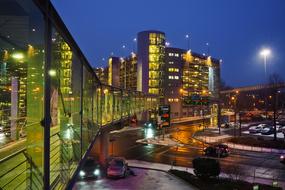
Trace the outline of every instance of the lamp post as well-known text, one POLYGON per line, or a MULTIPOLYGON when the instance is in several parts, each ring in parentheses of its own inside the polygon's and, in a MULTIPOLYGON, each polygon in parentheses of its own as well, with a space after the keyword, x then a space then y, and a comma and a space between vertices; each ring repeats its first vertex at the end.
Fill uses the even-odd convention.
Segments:
POLYGON ((265 79, 267 76, 267 60, 271 53, 271 50, 266 48, 264 50, 263 48, 260 52, 260 56, 262 56, 264 61, 264 65, 265 79))
POLYGON ((207 47, 207 54, 209 57, 210 53, 210 45, 207 41, 206 45, 207 47))
POLYGON ((134 38, 133 41, 133 52, 136 52, 136 48, 137 38, 134 38))
POLYGON ((187 34, 186 33, 185 38, 187 41, 187 50, 191 49, 190 48, 190 36, 191 35, 187 34))
POLYGON ((182 88, 179 90, 180 96, 180 121, 182 119, 183 113, 183 94, 184 90, 182 88))

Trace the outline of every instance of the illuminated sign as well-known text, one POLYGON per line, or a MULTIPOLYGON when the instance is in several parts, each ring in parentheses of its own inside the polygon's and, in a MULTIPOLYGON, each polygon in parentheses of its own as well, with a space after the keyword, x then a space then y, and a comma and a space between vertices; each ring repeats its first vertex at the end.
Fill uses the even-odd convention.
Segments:
POLYGON ((183 104, 190 105, 209 105, 209 101, 208 97, 205 96, 193 95, 190 97, 184 97, 183 102, 185 103, 183 104))
POLYGON ((161 121, 160 122, 161 127, 170 127, 170 105, 163 105, 159 106, 159 116, 161 121))

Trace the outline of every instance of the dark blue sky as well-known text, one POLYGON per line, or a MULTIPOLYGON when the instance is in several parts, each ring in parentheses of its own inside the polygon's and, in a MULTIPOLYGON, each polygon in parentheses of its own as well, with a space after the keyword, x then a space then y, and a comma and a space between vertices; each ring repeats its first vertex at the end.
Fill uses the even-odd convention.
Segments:
POLYGON ((85 55, 93 66, 104 66, 106 63, 101 59, 110 56, 111 52, 119 56, 126 55, 127 52, 123 50, 122 45, 126 45, 128 52, 132 51, 134 46, 133 39, 139 31, 153 29, 164 31, 172 47, 187 48, 187 43, 185 39, 185 34, 190 34, 190 49, 196 52, 203 53, 207 52, 206 42, 210 43, 210 54, 214 57, 222 59, 222 77, 228 85, 237 86, 251 85, 264 82, 265 78, 263 62, 258 53, 262 47, 270 47, 273 55, 269 58, 268 67, 268 73, 278 72, 285 80, 285 0, 175 0, 82 0, 70 0, 66 1, 58 0, 51 0, 85 55))

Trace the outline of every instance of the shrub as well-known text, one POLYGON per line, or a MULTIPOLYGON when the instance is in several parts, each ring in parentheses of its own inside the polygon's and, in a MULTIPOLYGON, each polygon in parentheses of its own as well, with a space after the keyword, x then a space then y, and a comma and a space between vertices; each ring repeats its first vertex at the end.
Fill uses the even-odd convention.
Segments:
POLYGON ((197 177, 206 178, 212 177, 216 177, 220 174, 220 170, 221 170, 219 161, 211 158, 204 158, 198 157, 200 158, 195 158, 192 162, 194 170, 194 172, 197 177))

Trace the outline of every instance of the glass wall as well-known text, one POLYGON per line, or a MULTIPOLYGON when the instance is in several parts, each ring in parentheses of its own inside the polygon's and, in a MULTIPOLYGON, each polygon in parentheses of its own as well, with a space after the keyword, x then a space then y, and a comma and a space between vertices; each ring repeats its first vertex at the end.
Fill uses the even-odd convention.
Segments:
POLYGON ((43 15, 33 3, 29 0, 18 1, 14 0, 8 1, 0 1, 0 82, 0 167, 0 189, 12 189, 41 188, 43 184, 42 178, 43 170, 43 131, 44 107, 43 98, 44 100, 44 80, 43 73, 45 53, 44 42, 44 24, 43 15))
POLYGON ((34 2, 44 10, 47 6, 36 0, 1 0, 0 5, 0 119, 0 189, 44 189, 44 180, 50 174, 49 185, 46 189, 64 189, 74 175, 86 152, 98 133, 101 126, 105 126, 124 117, 129 117, 147 108, 154 108, 153 98, 148 98, 141 93, 125 90, 101 84, 84 56, 60 20, 56 16, 55 10, 51 8, 49 17, 51 24, 51 30, 47 30, 46 26, 50 27, 44 19, 43 14, 34 2), (50 136, 43 130, 50 131, 50 136), (47 154, 49 159, 43 159, 47 154), (49 167, 44 169, 44 164, 49 167))
POLYGON ((117 120, 121 119, 122 113, 122 91, 119 89, 114 88, 113 90, 114 102, 114 106, 113 104, 114 109, 114 113, 113 120, 115 121, 119 121, 117 120))

